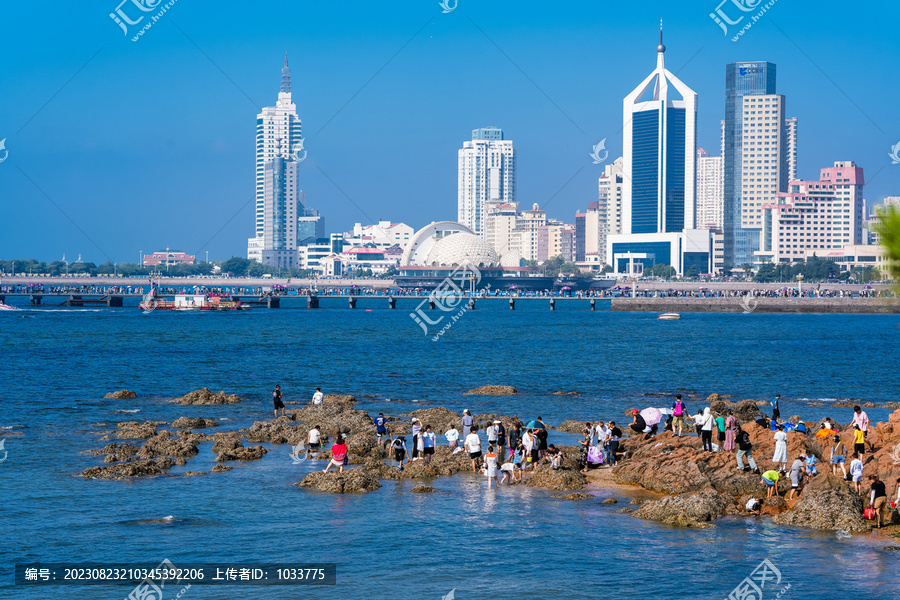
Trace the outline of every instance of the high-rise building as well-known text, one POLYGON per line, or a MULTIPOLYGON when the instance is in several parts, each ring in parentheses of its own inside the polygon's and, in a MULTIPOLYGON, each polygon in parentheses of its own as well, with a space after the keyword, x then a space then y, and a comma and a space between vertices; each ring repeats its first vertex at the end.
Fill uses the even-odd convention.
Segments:
POLYGON ((785 150, 788 176, 787 177, 788 182, 793 181, 798 179, 797 151, 798 141, 798 117, 794 117, 785 119, 785 150))
MULTIPOLYGON (((271 162, 277 158, 281 158, 277 171, 279 177, 283 175, 288 178, 283 182, 291 184, 292 192, 284 195, 284 207, 294 207, 293 220, 305 213, 300 196, 299 183, 295 169, 297 161, 292 158, 292 153, 298 151, 302 145, 301 130, 301 122, 291 96, 291 72, 285 55, 281 87, 275 107, 265 107, 257 116, 256 139, 256 180, 255 235, 248 240, 248 258, 252 260, 263 261, 262 251, 266 249, 272 250, 283 242, 266 238, 267 232, 279 229, 273 224, 266 221, 268 213, 280 223, 285 222, 286 216, 271 207, 267 210, 266 199, 267 173, 271 162), (293 168, 286 167, 286 163, 295 163, 293 168)), ((296 233, 297 223, 291 222, 287 227, 296 233)), ((273 165, 271 172, 272 177, 277 174, 273 165)))
POLYGON ((723 160, 721 156, 713 157, 702 148, 698 150, 697 169, 697 228, 721 230, 723 224, 724 197, 723 176, 723 160))
POLYGON ((833 167, 822 168, 819 181, 806 181, 796 180, 791 183, 789 191, 776 194, 776 202, 764 206, 763 249, 757 253, 765 262, 788 263, 805 260, 814 255, 825 259, 836 250, 849 246, 865 245, 866 241, 863 236, 863 195, 864 177, 863 170, 851 161, 836 161, 833 167))
POLYGON ((604 174, 600 176, 598 184, 598 210, 599 214, 597 252, 597 261, 601 267, 612 262, 607 256, 607 240, 609 236, 618 235, 623 232, 622 201, 624 187, 623 168, 623 158, 619 157, 612 163, 605 166, 604 174))
POLYGON ((776 65, 771 62, 734 62, 726 65, 726 95, 723 160, 724 164, 724 208, 723 212, 724 258, 725 268, 739 268, 746 263, 753 263, 753 252, 759 249, 759 229, 742 229, 742 188, 744 104, 744 96, 756 96, 776 94, 776 65))
POLYGON ((281 155, 281 148, 279 143, 276 147, 276 156, 265 163, 263 184, 264 196, 263 242, 259 262, 279 268, 297 268, 297 254, 298 210, 300 206, 298 185, 299 163, 281 155))
POLYGON ((501 129, 494 127, 473 129, 472 140, 464 142, 463 147, 458 152, 458 221, 468 227, 479 236, 484 237, 486 216, 490 204, 507 204, 516 202, 516 165, 515 152, 512 140, 505 140, 501 129))
POLYGON ((510 249, 510 236, 516 225, 519 216, 518 209, 518 203, 490 203, 486 214, 485 231, 485 238, 488 244, 502 256, 508 254, 510 249))
POLYGON ((786 191, 789 173, 786 148, 785 99, 783 95, 772 94, 770 95, 744 95, 743 100, 742 145, 741 158, 741 227, 745 229, 762 230, 762 205, 774 203, 776 193, 786 191))
POLYGON ((647 270, 658 264, 671 265, 679 275, 686 273, 710 273, 712 269, 712 236, 709 230, 696 230, 697 126, 698 95, 665 68, 664 56, 666 48, 663 44, 661 28, 656 69, 624 100, 623 123, 622 197, 621 234, 607 235, 606 260, 618 274, 639 264, 647 270))
POLYGON ((539 229, 548 224, 545 211, 539 209, 539 205, 535 203, 532 210, 523 211, 517 220, 516 226, 510 235, 510 250, 513 255, 517 254, 523 260, 538 260, 539 229))
POLYGON ((639 234, 679 232, 695 228, 696 154, 698 97, 696 93, 665 68, 664 59, 665 49, 661 30, 657 54, 657 67, 635 90, 624 99, 623 124, 623 176, 628 183, 623 190, 623 234, 639 234))

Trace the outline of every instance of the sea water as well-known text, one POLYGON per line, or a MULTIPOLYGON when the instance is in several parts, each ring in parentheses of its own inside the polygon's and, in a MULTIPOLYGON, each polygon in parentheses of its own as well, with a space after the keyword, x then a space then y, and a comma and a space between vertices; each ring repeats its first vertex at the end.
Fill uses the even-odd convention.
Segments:
MULTIPOLYGON (((483 477, 467 474, 434 480, 435 494, 412 494, 410 481, 384 481, 381 489, 365 495, 334 496, 293 486, 321 462, 291 460, 289 446, 265 444, 270 451, 261 461, 231 463, 233 471, 181 478, 183 471, 208 471, 215 463, 210 444, 167 476, 123 482, 81 479, 77 474, 103 460, 84 453, 107 444, 98 437, 125 420, 173 420, 182 415, 223 419, 221 426, 206 433, 240 428, 272 417, 271 389, 279 382, 286 401, 307 402, 314 389, 356 395, 361 409, 395 416, 430 405, 543 419, 552 425, 567 419, 621 419, 625 408, 668 405, 679 390, 692 410, 710 393, 731 394, 734 400, 782 398, 782 414, 850 422, 852 409, 829 406, 836 399, 897 402, 900 335, 897 316, 850 315, 684 314, 680 321, 659 321, 653 313, 590 312, 586 303, 559 302, 553 313, 541 302, 518 304, 516 312, 486 301, 464 314, 434 343, 408 315, 415 304, 388 311, 384 301, 362 299, 353 311, 342 301, 323 301, 321 309, 254 310, 239 314, 139 313, 135 308, 62 311, 48 308, 0 315, 0 438, 5 440, 6 459, 0 465, 3 507, 0 511, 0 598, 125 599, 133 585, 28 587, 11 585, 13 564, 32 562, 216 563, 337 563, 337 586, 316 588, 194 585, 183 599, 343 597, 442 598, 455 589, 455 598, 725 598, 766 559, 780 571, 781 582, 765 589, 763 598, 900 598, 900 555, 872 536, 822 532, 773 525, 769 519, 729 517, 704 530, 677 529, 615 512, 629 500, 623 491, 593 490, 599 499, 573 502, 553 498, 554 492, 517 486, 488 490, 483 477), (243 403, 223 406, 179 406, 170 399, 204 386, 242 395, 243 403), (486 384, 514 385, 521 393, 508 397, 463 396, 464 391, 486 384), (106 392, 126 388, 139 393, 135 400, 102 400, 106 392), (619 504, 601 504, 607 496, 619 497, 619 504)), ((872 421, 887 419, 887 409, 866 409, 872 421)), ((549 440, 570 443, 571 438, 551 431, 549 440)))

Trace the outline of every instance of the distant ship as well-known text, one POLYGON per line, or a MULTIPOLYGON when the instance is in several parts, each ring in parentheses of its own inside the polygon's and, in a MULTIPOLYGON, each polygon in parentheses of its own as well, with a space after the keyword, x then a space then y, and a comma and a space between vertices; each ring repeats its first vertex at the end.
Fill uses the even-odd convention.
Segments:
POLYGON ((181 294, 175 295, 173 300, 158 300, 154 289, 144 297, 139 305, 140 309, 146 312, 151 312, 156 310, 177 311, 227 311, 248 310, 250 306, 243 306, 239 300, 229 300, 221 297, 204 294, 181 294))

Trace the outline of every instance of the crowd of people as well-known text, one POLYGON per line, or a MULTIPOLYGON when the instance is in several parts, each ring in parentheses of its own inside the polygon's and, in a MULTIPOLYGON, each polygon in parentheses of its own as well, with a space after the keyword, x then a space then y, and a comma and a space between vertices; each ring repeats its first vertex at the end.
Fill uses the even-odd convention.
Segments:
MULTIPOLYGON (((677 394, 670 408, 664 409, 630 410, 632 420, 627 428, 631 436, 643 436, 646 440, 659 434, 659 424, 679 438, 690 434, 685 419, 692 418, 703 452, 735 452, 736 470, 758 474, 768 498, 780 495, 779 484, 784 479, 791 481, 785 497, 788 502, 799 498, 806 483, 819 474, 819 460, 811 451, 802 451, 790 461, 787 431, 798 431, 811 435, 803 424, 781 420, 780 393, 772 402, 772 419, 760 412, 755 423, 772 431, 775 445, 770 468, 762 471, 753 455, 753 442, 730 408, 721 413, 706 405, 691 418, 681 394, 677 394)), ((485 427, 483 442, 473 415, 465 409, 458 425, 450 427, 441 433, 454 453, 466 452, 474 474, 482 473, 487 479, 489 488, 523 481, 523 474, 543 462, 558 470, 563 464, 565 454, 553 444, 548 443, 548 427, 540 416, 524 425, 516 416, 508 429, 501 420, 494 420, 485 427)), ((853 419, 846 426, 853 428, 852 454, 838 435, 838 427, 833 419, 825 419, 815 434, 824 448, 822 460, 831 464, 831 473, 848 480, 857 494, 862 495, 866 451, 875 451, 867 436, 870 420, 860 406, 855 406, 853 419)), ((398 471, 411 461, 431 462, 438 444, 438 435, 432 426, 413 417, 411 421, 412 443, 408 446, 404 435, 394 435, 384 414, 380 413, 373 420, 378 444, 388 439, 390 456, 398 471)), ((594 467, 611 468, 617 464, 620 444, 625 435, 615 421, 585 422, 578 442, 580 457, 578 467, 584 474, 594 467)), ((875 473, 868 476, 869 488, 868 515, 880 528, 889 517, 891 508, 900 506, 900 477, 895 484, 895 501, 888 500, 887 486, 875 473)), ((332 458, 324 471, 337 467, 341 473, 347 464, 346 436, 339 435, 332 446, 332 458)), ((322 435, 318 425, 309 431, 307 457, 320 451, 322 435)), ((761 514, 762 500, 752 497, 745 507, 750 514, 761 514)), ((276 386, 273 396, 275 411, 284 410, 280 388, 276 386)), ((317 387, 311 403, 321 404, 325 395, 317 387)))

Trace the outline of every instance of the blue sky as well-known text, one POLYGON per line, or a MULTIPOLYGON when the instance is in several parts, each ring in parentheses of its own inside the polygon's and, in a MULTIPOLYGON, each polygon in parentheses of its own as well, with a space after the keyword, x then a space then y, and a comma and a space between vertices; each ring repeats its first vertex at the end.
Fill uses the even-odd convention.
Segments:
MULTIPOLYGON (((724 64, 740 60, 768 60, 778 64, 778 92, 787 95, 788 115, 800 117, 799 168, 802 178, 814 178, 835 160, 853 160, 865 169, 869 202, 900 193, 900 165, 891 165, 890 148, 900 140, 900 82, 896 75, 896 3, 877 3, 862 11, 843 3, 780 0, 735 43, 708 17, 718 2, 504 2, 460 0, 456 9, 444 15, 437 0, 378 2, 314 2, 305 0, 245 2, 180 0, 135 43, 109 17, 119 0, 80 3, 9 3, 0 22, 0 135, 9 153, 0 168, 0 258, 75 259, 136 263, 140 253, 169 247, 217 260, 244 255, 253 220, 255 115, 276 100, 284 51, 288 51, 308 155, 300 170, 308 205, 323 212, 328 231, 343 231, 355 223, 390 218, 416 227, 456 216, 457 150, 474 128, 496 124, 515 142, 518 155, 518 200, 526 206, 537 203, 552 216, 573 223, 574 213, 596 198, 601 165, 591 164, 591 146, 606 137, 611 160, 621 154, 622 100, 654 67, 659 17, 664 19, 667 67, 700 94, 699 144, 717 155, 719 124, 724 112, 724 64)), ((740 13, 730 1, 721 7, 735 19, 740 13)), ((128 0, 126 14, 140 14, 128 0)))

